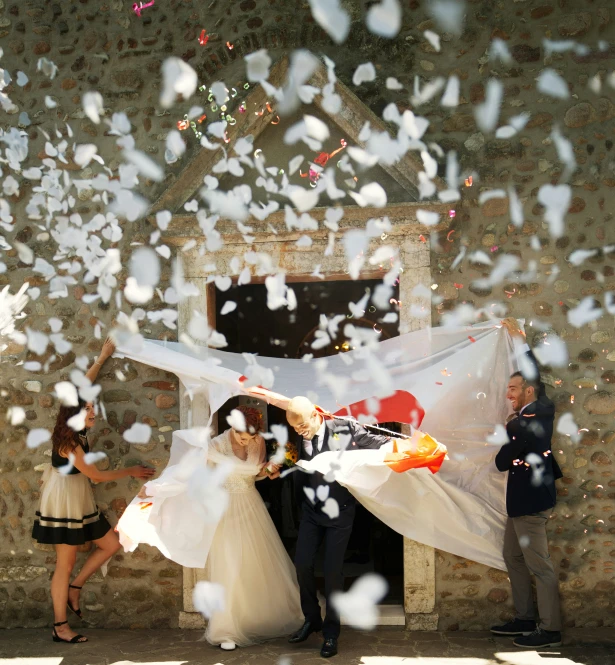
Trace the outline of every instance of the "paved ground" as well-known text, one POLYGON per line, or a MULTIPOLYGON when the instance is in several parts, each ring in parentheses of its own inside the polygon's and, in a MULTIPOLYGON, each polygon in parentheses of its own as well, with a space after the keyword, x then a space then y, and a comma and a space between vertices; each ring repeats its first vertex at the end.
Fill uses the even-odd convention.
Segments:
MULTIPOLYGON (((319 656, 320 640, 313 635, 305 644, 292 647, 283 640, 274 641, 260 646, 224 652, 204 642, 200 631, 165 630, 157 631, 115 631, 91 629, 87 631, 90 641, 81 645, 62 645, 51 642, 50 630, 0 630, 0 665, 127 665, 131 663, 142 665, 269 665, 277 665, 281 658, 291 659, 292 665, 321 665, 325 662, 319 656)), ((341 653, 330 661, 333 665, 609 665, 615 665, 615 630, 611 628, 567 631, 563 647, 538 653, 515 648, 508 638, 496 638, 485 632, 418 633, 405 631, 401 628, 380 628, 375 632, 363 633, 345 629, 340 642, 341 653)))

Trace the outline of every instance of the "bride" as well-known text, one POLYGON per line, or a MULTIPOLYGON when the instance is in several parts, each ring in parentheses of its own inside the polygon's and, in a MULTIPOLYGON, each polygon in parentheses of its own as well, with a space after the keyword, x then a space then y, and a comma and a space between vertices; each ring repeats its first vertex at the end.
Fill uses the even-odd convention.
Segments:
POLYGON ((265 441, 260 434, 262 416, 257 409, 241 406, 236 408, 245 420, 245 431, 232 427, 210 441, 207 447, 207 471, 211 473, 195 490, 195 468, 202 464, 203 450, 186 431, 174 442, 169 465, 159 479, 147 483, 140 494, 127 509, 118 524, 120 539, 126 550, 134 550, 139 542, 155 545, 168 557, 184 566, 205 568, 207 581, 224 587, 224 608, 211 614, 205 636, 207 641, 226 650, 289 634, 301 626, 303 619, 295 570, 255 485, 255 481, 279 476, 276 466, 267 466, 265 441), (222 515, 212 516, 226 497, 228 504, 222 515), (215 496, 215 486, 222 476, 223 495, 215 496), (210 514, 204 516, 202 508, 207 502, 210 514), (205 496, 209 501, 195 501, 195 496, 205 496))

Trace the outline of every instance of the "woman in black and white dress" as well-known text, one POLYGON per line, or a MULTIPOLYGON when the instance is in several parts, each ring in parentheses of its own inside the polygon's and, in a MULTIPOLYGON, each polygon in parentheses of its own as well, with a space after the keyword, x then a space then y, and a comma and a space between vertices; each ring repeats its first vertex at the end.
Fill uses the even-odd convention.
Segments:
MULTIPOLYGON (((78 406, 62 406, 59 411, 52 437, 52 466, 45 472, 39 509, 36 513, 32 535, 38 543, 55 544, 57 559, 51 583, 51 593, 54 610, 53 640, 74 643, 84 642, 88 639, 72 631, 67 622, 67 607, 80 617, 79 598, 82 586, 120 547, 118 537, 97 507, 90 482, 110 481, 125 477, 150 478, 155 471, 139 465, 114 471, 100 471, 85 456, 90 452, 86 433, 95 423, 96 416, 93 404, 79 400, 78 406), (78 546, 91 541, 98 546, 90 553, 78 575, 69 583, 76 560, 78 546), (81 431, 74 431, 76 421, 82 426, 81 431)), ((98 359, 85 375, 93 384, 102 365, 114 353, 114 344, 106 339, 98 359)))

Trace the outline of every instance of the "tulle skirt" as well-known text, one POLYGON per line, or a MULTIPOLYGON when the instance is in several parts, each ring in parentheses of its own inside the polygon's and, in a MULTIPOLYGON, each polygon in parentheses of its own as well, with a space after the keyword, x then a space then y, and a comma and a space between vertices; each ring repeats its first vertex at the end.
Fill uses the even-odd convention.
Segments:
POLYGON ((112 528, 105 517, 99 510, 95 501, 91 484, 88 478, 81 473, 68 475, 61 474, 56 468, 50 467, 44 473, 40 504, 33 526, 32 536, 37 542, 47 544, 57 544, 80 545, 103 537, 112 528))
POLYGON ((206 637, 209 642, 217 645, 224 641, 233 641, 239 646, 247 646, 263 640, 287 635, 299 628, 303 622, 295 568, 284 548, 273 523, 256 488, 231 492, 229 506, 217 528, 209 554, 206 566, 208 580, 225 587, 225 609, 213 615, 208 624, 206 637))

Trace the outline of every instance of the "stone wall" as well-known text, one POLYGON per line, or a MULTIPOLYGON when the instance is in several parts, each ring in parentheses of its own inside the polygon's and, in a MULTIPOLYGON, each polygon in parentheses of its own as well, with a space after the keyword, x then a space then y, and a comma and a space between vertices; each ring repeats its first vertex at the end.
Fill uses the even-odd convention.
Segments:
MULTIPOLYGON (((30 154, 44 156, 44 131, 66 133, 65 122, 70 123, 77 143, 94 142, 114 174, 120 163, 113 137, 105 136, 106 126, 90 123, 80 107, 83 92, 99 89, 109 112, 124 111, 130 119, 137 146, 163 163, 165 135, 190 107, 183 103, 164 113, 157 105, 161 62, 170 55, 181 55, 198 71, 202 83, 243 81, 243 55, 267 47, 274 58, 300 46, 331 56, 337 63, 337 74, 348 86, 357 63, 373 61, 379 78, 356 92, 378 115, 390 100, 405 109, 415 74, 426 78, 455 73, 461 78, 462 104, 452 111, 431 103, 419 110, 431 121, 427 138, 457 152, 463 169, 475 171, 475 184, 466 190, 450 235, 432 246, 432 279, 442 300, 432 314, 436 326, 442 313, 465 301, 482 308, 503 301, 513 316, 546 323, 566 340, 572 361, 567 370, 545 371, 560 414, 571 409, 583 436, 577 445, 559 434, 552 445, 566 475, 559 485, 559 502, 550 525, 552 555, 560 576, 566 625, 599 626, 613 621, 614 487, 612 471, 615 357, 612 316, 578 330, 567 323, 566 312, 583 297, 615 289, 614 256, 601 253, 575 268, 566 260, 573 248, 600 248, 615 241, 611 209, 615 184, 613 90, 603 82, 615 64, 615 46, 598 50, 598 40, 614 40, 609 3, 556 0, 501 2, 482 0, 467 3, 466 30, 460 39, 444 35, 440 54, 421 35, 426 28, 436 29, 417 0, 404 1, 404 28, 395 42, 374 38, 364 31, 361 2, 346 2, 354 17, 349 43, 339 49, 312 20, 307 2, 248 0, 233 3, 159 0, 138 18, 124 0, 61 2, 0 0, 0 42, 5 52, 0 64, 13 73, 22 69, 31 79, 23 88, 13 83, 7 91, 20 110, 13 117, 2 116, 2 127, 16 126, 21 111, 29 113, 30 154), (572 140, 579 168, 572 178, 574 196, 565 237, 554 241, 544 226, 536 195, 541 183, 556 182, 562 170, 549 134, 556 125, 572 140), (490 293, 472 289, 472 281, 488 271, 466 263, 453 271, 449 268, 462 246, 497 257, 504 252, 519 254, 525 266, 536 260, 539 273, 534 283, 499 285, 490 293), (509 140, 496 140, 477 131, 472 108, 484 99, 484 85, 491 74, 505 82, 502 120, 526 110, 533 115, 525 130, 509 140), (514 185, 524 204, 526 223, 520 230, 511 225, 504 199, 477 206, 480 189, 514 185), (546 64, 563 73, 574 97, 561 102, 537 93, 534 79, 546 64), (582 40, 593 48, 588 55, 563 54, 546 57, 542 43, 542 38, 582 40), (511 66, 489 64, 486 53, 491 37, 504 39, 514 57, 511 66), (41 54, 58 64, 58 76, 51 82, 35 72, 41 54), (397 76, 407 90, 386 91, 384 77, 397 76), (596 94, 587 85, 597 74, 603 78, 602 90, 596 94), (58 107, 46 110, 41 99, 52 95, 58 107), (210 41, 202 47, 196 38, 205 27, 210 41)), ((53 384, 67 376, 76 355, 94 356, 101 343, 92 334, 98 322, 109 327, 117 313, 113 306, 83 303, 84 288, 72 286, 69 299, 48 300, 42 280, 10 250, 3 256, 9 270, 0 276, 0 284, 40 286, 44 294, 27 306, 29 327, 48 331, 48 317, 59 317, 74 351, 53 362, 45 374, 26 373, 15 363, 29 358, 12 345, 1 357, 0 529, 0 626, 44 626, 52 620, 48 586, 55 555, 34 546, 29 535, 38 497, 38 466, 49 459, 47 450, 27 450, 23 442, 30 427, 52 427, 55 411, 53 384), (11 427, 4 421, 8 405, 23 405, 28 416, 23 426, 11 427)), ((161 469, 166 462, 172 429, 178 427, 177 384, 174 376, 113 360, 101 375, 108 420, 96 428, 95 437, 113 467, 142 460, 161 469), (137 419, 155 427, 155 440, 145 446, 125 446, 120 434, 137 419)), ((118 555, 110 562, 107 575, 94 578, 85 593, 85 608, 101 626, 175 626, 182 603, 181 569, 145 546, 133 554, 118 555)), ((477 629, 511 615, 510 591, 504 574, 441 552, 437 557, 437 606, 441 629, 477 629)), ((117 518, 139 487, 134 480, 97 486, 97 498, 110 517, 117 518)), ((55 249, 48 232, 23 218, 14 237, 51 261, 55 249)), ((104 208, 88 190, 82 192, 77 210, 85 219, 104 208)), ((23 180, 20 195, 8 197, 17 219, 33 183, 23 180)), ((143 238, 147 225, 126 225, 122 248, 126 257, 133 232, 143 238)), ((141 330, 147 337, 172 337, 172 330, 145 322, 141 330)), ((89 178, 95 170, 68 165, 74 177, 89 178)), ((162 186, 147 183, 142 192, 153 200, 162 186)), ((197 149, 193 136, 186 134, 190 152, 197 149)), ((170 183, 180 165, 168 169, 170 183)))

